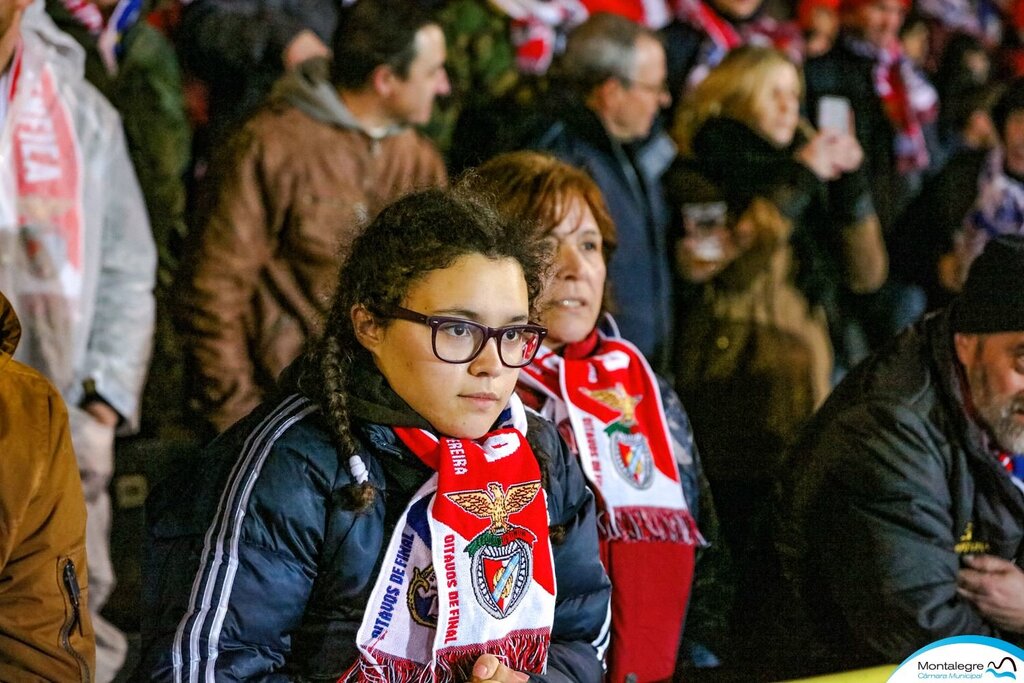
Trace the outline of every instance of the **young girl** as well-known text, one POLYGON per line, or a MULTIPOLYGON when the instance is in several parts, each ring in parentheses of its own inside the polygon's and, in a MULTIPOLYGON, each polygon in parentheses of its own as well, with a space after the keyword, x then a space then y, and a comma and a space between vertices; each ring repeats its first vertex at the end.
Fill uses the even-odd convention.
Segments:
MULTIPOLYGON (((540 321, 549 329, 541 350, 520 376, 518 391, 524 402, 555 422, 579 461, 598 500, 601 558, 612 581, 612 625, 607 680, 614 683, 672 680, 694 574, 695 549, 703 542, 695 521, 699 501, 704 522, 713 527, 714 512, 709 499, 699 497, 703 480, 688 420, 673 391, 652 372, 645 357, 630 343, 618 337, 614 322, 606 312, 606 265, 616 243, 615 229, 596 184, 582 171, 544 154, 520 152, 498 156, 477 169, 475 182, 499 196, 499 208, 507 214, 527 219, 523 242, 541 236, 554 249, 554 263, 540 305, 540 321)), ((689 621, 706 627, 706 613, 689 621)))
POLYGON ((467 195, 432 191, 406 197, 385 210, 352 245, 324 333, 316 348, 282 376, 280 396, 253 412, 210 446, 198 467, 155 492, 149 508, 154 562, 147 584, 148 625, 142 674, 145 680, 238 680, 451 681, 600 680, 602 659, 596 647, 607 617, 608 585, 599 561, 592 499, 577 465, 550 425, 526 412, 513 393, 521 367, 532 360, 546 331, 529 320, 544 264, 536 241, 522 240, 488 208, 467 195))

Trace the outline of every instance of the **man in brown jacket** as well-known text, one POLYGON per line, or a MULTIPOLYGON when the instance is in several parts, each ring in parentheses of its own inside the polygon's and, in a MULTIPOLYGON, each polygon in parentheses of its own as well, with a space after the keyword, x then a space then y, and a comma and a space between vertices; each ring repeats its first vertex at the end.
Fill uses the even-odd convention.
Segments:
POLYGON ((95 670, 95 640, 87 603, 85 540, 86 509, 75 456, 72 449, 66 408, 56 389, 36 371, 11 359, 21 334, 19 322, 8 300, 0 293, 0 680, 91 681, 95 670))
POLYGON ((322 62, 311 62, 279 81, 267 105, 246 123, 234 139, 225 175, 220 178, 211 215, 184 263, 179 281, 183 297, 178 319, 185 336, 187 361, 194 376, 193 408, 216 431, 222 431, 257 405, 282 371, 300 352, 305 341, 319 330, 336 285, 337 271, 343 251, 360 227, 388 203, 413 190, 448 183, 443 161, 434 147, 409 126, 427 122, 436 96, 449 93, 443 32, 412 3, 386 0, 357 3, 339 25, 329 81, 322 62))

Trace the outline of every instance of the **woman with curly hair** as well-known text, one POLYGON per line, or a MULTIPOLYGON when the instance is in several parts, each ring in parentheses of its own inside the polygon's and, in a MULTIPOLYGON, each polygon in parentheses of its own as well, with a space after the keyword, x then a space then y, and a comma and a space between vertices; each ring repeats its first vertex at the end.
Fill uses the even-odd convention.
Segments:
POLYGON ((607 614, 608 584, 598 559, 593 500, 576 463, 550 425, 525 410, 513 391, 521 368, 535 357, 546 330, 530 322, 545 264, 540 243, 522 239, 486 204, 468 194, 435 190, 408 196, 385 209, 352 245, 321 340, 283 376, 279 393, 209 446, 199 467, 155 493, 149 508, 157 577, 150 577, 149 612, 159 617, 146 631, 145 680, 282 680, 294 678, 354 681, 597 681, 602 676, 600 642, 607 614))

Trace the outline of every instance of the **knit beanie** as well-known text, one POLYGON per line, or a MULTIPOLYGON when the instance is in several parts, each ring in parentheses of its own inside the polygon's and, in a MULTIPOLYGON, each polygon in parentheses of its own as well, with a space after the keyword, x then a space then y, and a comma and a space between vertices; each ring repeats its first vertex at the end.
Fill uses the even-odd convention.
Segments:
POLYGON ((971 266, 965 285, 960 295, 955 301, 951 319, 953 331, 974 334, 1019 331, 1024 331, 1024 236, 1014 235, 1002 235, 990 240, 971 266))

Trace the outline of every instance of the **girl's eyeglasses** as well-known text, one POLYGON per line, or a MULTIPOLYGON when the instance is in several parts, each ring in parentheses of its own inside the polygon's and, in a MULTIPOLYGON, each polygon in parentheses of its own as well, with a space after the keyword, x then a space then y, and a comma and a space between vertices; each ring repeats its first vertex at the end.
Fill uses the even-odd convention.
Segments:
POLYGON ((432 351, 440 361, 455 364, 469 363, 480 354, 488 340, 496 337, 499 358, 503 365, 512 368, 520 368, 529 364, 537 354, 541 343, 547 333, 547 329, 538 325, 528 324, 511 325, 492 328, 467 319, 445 316, 427 316, 396 305, 389 313, 380 317, 405 320, 430 326, 432 333, 432 351))

